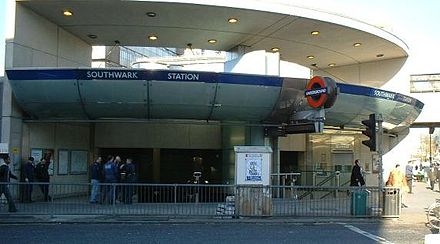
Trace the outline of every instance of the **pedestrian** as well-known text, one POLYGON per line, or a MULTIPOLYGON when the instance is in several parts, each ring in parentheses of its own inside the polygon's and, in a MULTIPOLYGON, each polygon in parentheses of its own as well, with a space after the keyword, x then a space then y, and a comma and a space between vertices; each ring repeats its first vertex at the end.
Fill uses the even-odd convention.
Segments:
POLYGON ((35 169, 36 173, 36 178, 39 183, 40 188, 44 197, 44 201, 50 201, 51 199, 50 195, 49 194, 49 186, 50 178, 49 171, 48 173, 50 161, 48 161, 44 158, 42 158, 38 164, 37 164, 35 169))
POLYGON ((17 212, 17 209, 11 195, 9 190, 8 183, 10 182, 10 178, 17 179, 15 180, 19 179, 11 172, 9 167, 10 161, 10 160, 9 156, 2 156, 4 157, 0 159, 0 197, 4 194, 8 202, 9 212, 17 212))
POLYGON ((128 184, 123 187, 123 202, 126 204, 132 204, 133 192, 134 185, 130 185, 136 182, 136 175, 135 164, 134 166, 133 161, 131 158, 127 158, 123 169, 125 173, 124 181, 122 182, 128 184))
POLYGON ((403 192, 408 192, 409 190, 407 184, 406 178, 402 171, 400 169, 400 164, 396 164, 395 168, 390 172, 388 179, 386 183, 386 186, 400 188, 400 192, 399 190, 401 202, 402 207, 408 207, 407 205, 403 203, 403 192))
POLYGON ((354 162, 354 165, 352 169, 351 177, 350 182, 350 186, 364 186, 365 184, 365 182, 361 172, 361 168, 359 164, 359 160, 357 158, 354 162))
MULTIPOLYGON (((121 183, 122 181, 121 176, 122 178, 121 170, 122 169, 124 168, 125 164, 122 160, 120 156, 116 156, 114 160, 114 163, 116 168, 116 172, 115 172, 117 180, 116 183, 121 183)), ((122 201, 122 189, 120 184, 116 184, 115 187, 115 200, 120 201, 122 201)), ((123 173, 125 178, 125 172, 122 172, 123 173)))
POLYGON ((23 202, 27 203, 31 203, 32 201, 33 183, 35 180, 35 172, 34 159, 33 157, 29 157, 24 166, 24 179, 25 183, 24 188, 24 195, 23 202))
POLYGON ((115 161, 113 156, 109 155, 108 157, 108 161, 105 163, 104 168, 104 172, 106 187, 106 191, 105 202, 113 204, 115 201, 115 195, 116 189, 114 184, 118 182, 118 172, 117 167, 114 161, 115 161))
POLYGON ((413 175, 414 168, 411 161, 410 160, 406 166, 405 171, 405 175, 407 183, 407 184, 409 191, 408 193, 410 194, 414 193, 412 192, 413 186, 413 175))
MULTIPOLYGON (((438 181, 439 170, 437 164, 433 164, 430 169, 428 173, 428 175, 430 183, 431 190, 434 190, 435 183, 438 181)), ((440 188, 439 186, 439 190, 440 192, 440 188)), ((439 185, 440 187, 440 182, 439 185)))
POLYGON ((100 191, 99 187, 100 179, 100 169, 102 161, 102 157, 99 157, 92 163, 91 168, 91 190, 90 203, 94 204, 97 203, 98 203, 98 196, 100 191))

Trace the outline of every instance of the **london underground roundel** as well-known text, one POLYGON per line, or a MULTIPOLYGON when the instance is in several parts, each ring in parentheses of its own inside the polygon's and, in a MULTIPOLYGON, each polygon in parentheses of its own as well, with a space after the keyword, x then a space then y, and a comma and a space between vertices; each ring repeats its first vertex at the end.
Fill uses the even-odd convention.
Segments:
POLYGON ((311 107, 316 108, 329 108, 333 105, 336 100, 337 94, 337 88, 336 83, 332 78, 326 77, 314 76, 308 83, 306 87, 305 95, 308 103, 311 107))

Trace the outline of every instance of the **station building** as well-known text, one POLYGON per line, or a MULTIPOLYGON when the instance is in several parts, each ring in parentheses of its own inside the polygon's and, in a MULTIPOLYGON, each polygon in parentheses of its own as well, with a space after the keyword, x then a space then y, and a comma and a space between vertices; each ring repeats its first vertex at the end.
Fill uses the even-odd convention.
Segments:
POLYGON ((337 171, 350 175, 353 159, 359 159, 367 175, 367 185, 377 185, 378 171, 378 155, 360 142, 366 138, 361 132, 364 127, 361 122, 374 113, 382 115, 384 132, 382 150, 386 154, 408 134, 409 128, 423 108, 423 103, 414 98, 379 88, 398 72, 408 58, 408 48, 402 40, 384 30, 353 19, 315 10, 265 1, 244 1, 219 3, 215 1, 65 1, 9 0, 8 5, 8 23, 5 76, 2 83, 2 121, 1 140, 9 149, 16 172, 27 156, 50 157, 52 180, 59 182, 88 182, 88 166, 96 157, 110 154, 133 158, 137 166, 139 181, 149 183, 186 183, 195 171, 200 171, 209 183, 234 183, 234 145, 269 146, 273 149, 271 170, 275 178, 282 173, 300 172, 297 184, 315 185, 337 171), (92 50, 93 46, 108 46, 104 61, 120 64, 119 46, 214 50, 228 53, 223 72, 185 70, 172 67, 168 69, 100 68, 92 67, 92 50), (336 97, 333 106, 323 109, 310 108, 304 93, 312 76, 327 77, 336 81, 336 97), (320 133, 277 134, 277 129, 305 121, 315 121, 320 133), (283 76, 288 70, 286 63, 293 63, 310 69, 310 77, 283 76))

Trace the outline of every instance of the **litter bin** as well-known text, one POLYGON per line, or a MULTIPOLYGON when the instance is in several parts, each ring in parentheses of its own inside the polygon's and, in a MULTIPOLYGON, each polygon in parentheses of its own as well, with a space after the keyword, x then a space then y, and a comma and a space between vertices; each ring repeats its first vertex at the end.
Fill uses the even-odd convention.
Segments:
POLYGON ((364 190, 357 190, 352 192, 351 210, 351 214, 357 216, 363 216, 367 215, 367 205, 368 191, 364 190))
POLYGON ((383 213, 382 217, 387 217, 396 218, 400 217, 401 206, 400 189, 401 188, 384 188, 383 197, 383 213))

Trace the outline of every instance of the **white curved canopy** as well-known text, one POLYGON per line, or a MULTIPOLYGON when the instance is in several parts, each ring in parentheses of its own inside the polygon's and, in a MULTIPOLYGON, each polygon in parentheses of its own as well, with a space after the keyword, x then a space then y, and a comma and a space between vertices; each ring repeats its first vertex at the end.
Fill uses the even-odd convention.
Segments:
POLYGON ((377 27, 349 18, 310 9, 284 4, 253 0, 231 1, 197 0, 163 1, 136 0, 112 1, 92 0, 88 1, 46 0, 16 1, 84 40, 87 44, 113 46, 117 42, 125 46, 187 47, 188 42, 195 48, 226 51, 238 46, 244 46, 246 51, 261 50, 269 51, 275 47, 279 48, 281 59, 308 67, 317 71, 332 69, 333 73, 339 75, 341 71, 349 74, 353 70, 358 71, 360 67, 351 67, 355 65, 382 62, 388 66, 375 66, 381 68, 382 77, 376 76, 370 85, 380 85, 387 81, 399 70, 406 60, 408 49, 405 43, 393 35, 377 27), (70 10, 74 15, 67 17, 63 15, 63 10, 70 10), (238 23, 230 24, 227 20, 232 17, 238 19, 238 23), (327 66, 334 63, 338 67, 348 67, 338 70, 327 66), (159 38, 154 41, 147 40, 151 34, 159 38), (319 35, 311 35, 311 31, 320 31, 319 35), (217 40, 215 44, 208 43, 211 38, 217 40), (353 43, 362 43, 360 47, 354 47, 353 43), (155 17, 149 17, 146 13, 154 13, 155 17), (314 59, 307 58, 312 55, 314 59))

